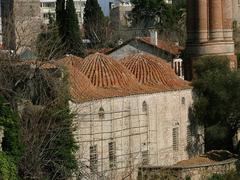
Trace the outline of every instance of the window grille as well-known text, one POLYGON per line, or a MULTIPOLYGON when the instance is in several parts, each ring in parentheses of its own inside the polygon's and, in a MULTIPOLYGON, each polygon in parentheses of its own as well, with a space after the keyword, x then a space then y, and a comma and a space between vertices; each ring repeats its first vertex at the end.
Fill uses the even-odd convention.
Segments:
POLYGON ((146 151, 142 151, 142 165, 148 165, 149 163, 149 157, 148 150, 144 150, 146 151))
POLYGON ((110 142, 109 142, 108 146, 109 144, 109 167, 111 168, 115 168, 116 166, 116 142, 112 142, 114 141, 110 142))
POLYGON ((185 96, 184 98, 183 96, 181 101, 183 102, 181 102, 183 106, 184 104, 185 106, 185 96))
POLYGON ((191 128, 189 124, 187 127, 187 144, 191 144, 192 140, 192 137, 191 128))
POLYGON ((100 107, 99 110, 98 116, 99 114, 99 119, 103 119, 104 117, 104 111, 103 107, 100 107))
POLYGON ((148 107, 146 101, 144 101, 142 105, 142 110, 143 112, 147 112, 148 111, 148 107))
POLYGON ((98 162, 97 149, 97 145, 92 145, 94 146, 90 146, 90 170, 93 172, 97 172, 98 162))
POLYGON ((179 146, 178 148, 179 144, 179 128, 177 127, 175 128, 173 128, 172 137, 173 135, 173 149, 174 151, 178 151, 179 146))

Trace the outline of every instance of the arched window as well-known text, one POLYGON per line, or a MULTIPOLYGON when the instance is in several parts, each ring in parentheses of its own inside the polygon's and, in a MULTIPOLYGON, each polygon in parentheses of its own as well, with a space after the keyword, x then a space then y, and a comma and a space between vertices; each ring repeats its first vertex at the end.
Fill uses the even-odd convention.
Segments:
POLYGON ((147 101, 143 101, 142 106, 142 110, 143 112, 147 112, 148 110, 148 106, 146 102, 147 101))
POLYGON ((182 97, 181 101, 182 105, 185 105, 185 97, 182 97))
POLYGON ((99 109, 98 116, 99 114, 99 119, 103 119, 104 117, 104 111, 103 107, 100 107, 99 109))

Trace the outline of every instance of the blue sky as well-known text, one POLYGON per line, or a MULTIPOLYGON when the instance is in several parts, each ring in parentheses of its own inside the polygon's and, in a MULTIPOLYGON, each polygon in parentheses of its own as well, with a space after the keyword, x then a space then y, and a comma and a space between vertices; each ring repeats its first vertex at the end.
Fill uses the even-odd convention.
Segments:
POLYGON ((101 6, 104 13, 104 14, 108 16, 109 14, 109 0, 98 0, 100 5, 101 6))

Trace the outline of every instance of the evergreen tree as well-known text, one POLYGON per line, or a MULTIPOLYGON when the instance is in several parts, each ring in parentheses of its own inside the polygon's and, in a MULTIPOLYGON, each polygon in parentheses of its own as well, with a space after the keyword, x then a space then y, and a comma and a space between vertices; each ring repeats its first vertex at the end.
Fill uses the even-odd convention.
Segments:
POLYGON ((59 28, 60 35, 61 33, 62 35, 64 31, 65 15, 65 0, 57 0, 56 3, 56 23, 59 28))
POLYGON ((78 55, 82 55, 82 50, 81 52, 82 47, 81 38, 80 32, 78 19, 74 5, 74 4, 73 0, 67 0, 66 4, 65 15, 64 35, 63 39, 65 44, 66 52, 71 54, 78 55))
POLYGON ((58 28, 58 33, 59 37, 61 40, 62 48, 61 53, 64 54, 68 54, 81 55, 83 54, 83 50, 81 36, 80 32, 78 19, 75 8, 73 0, 66 0, 68 1, 62 0, 57 0, 56 5, 56 24, 58 28))
POLYGON ((104 42, 106 38, 106 19, 99 5, 97 0, 87 0, 86 3, 85 8, 84 21, 85 37, 91 40, 92 44, 97 45, 104 43, 104 42))

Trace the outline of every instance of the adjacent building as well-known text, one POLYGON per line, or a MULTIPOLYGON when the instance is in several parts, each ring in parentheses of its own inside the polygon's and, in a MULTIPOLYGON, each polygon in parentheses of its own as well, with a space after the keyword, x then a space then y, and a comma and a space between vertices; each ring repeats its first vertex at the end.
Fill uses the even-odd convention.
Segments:
POLYGON ((153 30, 150 31, 151 36, 149 37, 140 37, 134 38, 122 43, 118 46, 105 53, 117 60, 119 60, 127 56, 132 55, 138 53, 146 53, 151 54, 160 58, 171 64, 172 67, 177 75, 183 78, 184 77, 183 66, 183 61, 180 57, 181 54, 184 48, 182 47, 177 43, 166 41, 159 39, 158 38, 157 31, 153 30))
POLYGON ((179 78, 174 72, 169 64, 155 56, 147 54, 140 53, 126 57, 119 61, 115 61, 111 57, 98 53, 87 56, 84 60, 71 56, 59 61, 65 65, 69 71, 69 75, 71 99, 69 103, 72 112, 76 115, 73 123, 74 135, 79 148, 76 154, 80 168, 84 174, 85 178, 94 179, 112 179, 116 180, 125 178, 130 179, 136 179, 138 168, 142 166, 153 165, 170 165, 199 153, 203 153, 203 131, 192 124, 189 118, 189 109, 191 108, 193 99, 192 88, 189 83, 179 78))
POLYGON ((115 0, 114 2, 110 2, 110 18, 111 24, 114 29, 117 29, 125 27, 129 27, 131 25, 131 21, 129 17, 129 15, 131 12, 133 8, 133 6, 130 1, 131 0, 115 0))
MULTIPOLYGON (((56 14, 55 10, 56 6, 56 0, 40 0, 40 8, 41 16, 43 20, 44 23, 47 24, 49 20, 49 15, 53 17, 54 18, 56 18, 56 14)), ((74 3, 76 11, 77 14, 80 27, 82 26, 83 22, 84 11, 86 0, 74 0, 74 3)))

